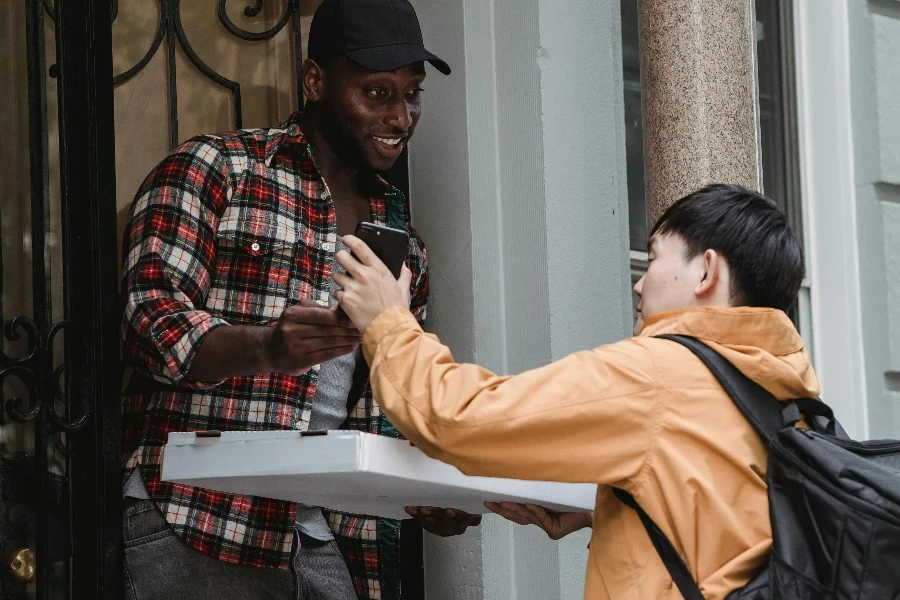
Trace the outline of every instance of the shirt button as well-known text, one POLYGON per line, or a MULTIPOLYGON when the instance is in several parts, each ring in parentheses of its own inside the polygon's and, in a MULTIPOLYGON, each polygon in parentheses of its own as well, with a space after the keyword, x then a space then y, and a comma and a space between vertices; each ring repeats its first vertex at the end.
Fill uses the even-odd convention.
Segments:
POLYGON ((254 242, 253 244, 252 242, 251 248, 254 252, 258 252, 260 250, 260 246, 258 243, 254 242))

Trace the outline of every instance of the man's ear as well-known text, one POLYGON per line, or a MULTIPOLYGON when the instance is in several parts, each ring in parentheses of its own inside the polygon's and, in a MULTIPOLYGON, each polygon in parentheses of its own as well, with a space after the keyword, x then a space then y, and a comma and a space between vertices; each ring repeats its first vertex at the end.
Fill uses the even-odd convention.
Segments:
POLYGON ((703 270, 702 277, 700 281, 695 288, 694 294, 698 299, 705 300, 711 300, 717 295, 718 289, 723 277, 722 269, 724 265, 722 258, 719 253, 711 249, 707 249, 702 256, 701 266, 703 270))
POLYGON ((324 69, 313 60, 309 59, 303 63, 303 74, 302 85, 304 95, 308 101, 315 102, 319 102, 323 97, 326 84, 326 75, 324 69))

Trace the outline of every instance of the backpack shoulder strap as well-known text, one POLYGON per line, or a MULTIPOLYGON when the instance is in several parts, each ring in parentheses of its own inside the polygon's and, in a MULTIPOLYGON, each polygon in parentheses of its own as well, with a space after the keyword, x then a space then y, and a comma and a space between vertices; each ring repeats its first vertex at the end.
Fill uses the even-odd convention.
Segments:
MULTIPOLYGON (((778 431, 784 427, 785 421, 780 404, 771 394, 745 376, 719 354, 697 339, 678 335, 662 335, 658 337, 676 342, 686 347, 702 361, 717 379, 737 407, 758 433, 767 441, 772 440, 778 431)), ((622 502, 637 512, 656 550, 685 600, 704 600, 699 587, 679 554, 665 535, 629 493, 621 489, 613 488, 614 495, 622 502)), ((796 418, 799 418, 799 411, 795 408, 796 418)))
POLYGON ((685 346, 703 362, 722 386, 734 403, 760 436, 768 442, 773 439, 778 431, 785 427, 785 417, 782 413, 782 406, 771 394, 747 377, 714 350, 702 342, 694 338, 680 335, 660 335, 659 338, 670 340, 685 346))
POLYGON ((612 488, 614 495, 622 502, 636 511, 642 522, 656 550, 666 567, 675 584, 685 600, 704 600, 699 588, 688 568, 674 547, 662 531, 655 524, 646 512, 639 506, 630 493, 618 488, 612 488))

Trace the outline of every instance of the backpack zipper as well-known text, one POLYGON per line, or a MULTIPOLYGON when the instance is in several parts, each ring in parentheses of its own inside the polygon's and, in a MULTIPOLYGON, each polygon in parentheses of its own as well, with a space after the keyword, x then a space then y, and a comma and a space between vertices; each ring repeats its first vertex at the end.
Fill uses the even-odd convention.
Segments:
POLYGON ((891 523, 893 526, 900 527, 900 518, 884 509, 854 496, 845 491, 823 477, 814 469, 802 462, 794 459, 792 455, 783 448, 781 443, 773 441, 769 450, 782 457, 794 468, 802 472, 804 476, 814 482, 832 495, 843 499, 843 501, 854 506, 861 511, 872 517, 891 523))
POLYGON ((871 455, 875 455, 893 452, 900 452, 900 442, 892 440, 881 440, 862 442, 851 440, 846 440, 814 431, 804 430, 808 437, 815 438, 838 445, 845 449, 864 454, 871 455))

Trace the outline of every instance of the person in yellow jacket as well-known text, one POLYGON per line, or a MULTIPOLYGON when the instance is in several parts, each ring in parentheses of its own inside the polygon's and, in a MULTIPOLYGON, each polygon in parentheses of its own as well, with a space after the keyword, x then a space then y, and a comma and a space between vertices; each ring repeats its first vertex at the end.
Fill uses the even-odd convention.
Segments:
MULTIPOLYGON (((613 496, 612 487, 628 490, 677 548, 707 600, 719 600, 744 585, 765 565, 772 541, 766 483, 767 448, 703 364, 682 345, 654 337, 663 334, 684 334, 704 341, 780 400, 818 396, 819 385, 802 340, 786 313, 796 299, 805 271, 800 245, 774 201, 739 186, 713 184, 678 200, 651 230, 648 271, 634 288, 639 297, 634 338, 573 354, 552 364, 513 376, 500 376, 473 364, 456 364, 449 349, 423 331, 408 310, 409 274, 405 269, 398 282, 363 242, 349 236, 343 239, 352 252, 337 255, 348 274, 337 279, 340 305, 363 333, 364 355, 369 364, 375 398, 397 428, 427 454, 472 475, 598 484, 585 589, 586 599, 681 599, 636 513, 613 496)), ((548 514, 536 508, 507 505, 492 508, 519 522, 543 524, 555 537, 589 524, 581 516, 548 514)))

